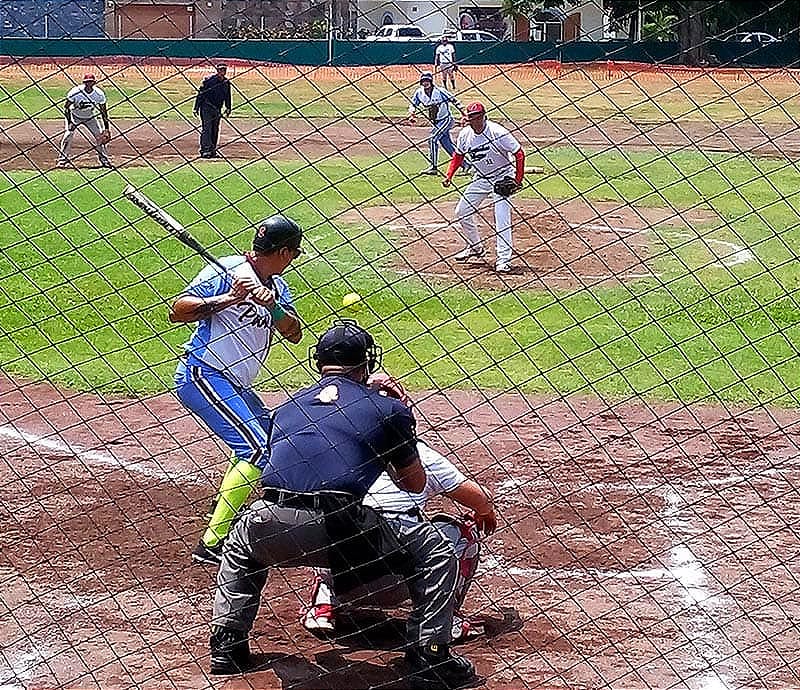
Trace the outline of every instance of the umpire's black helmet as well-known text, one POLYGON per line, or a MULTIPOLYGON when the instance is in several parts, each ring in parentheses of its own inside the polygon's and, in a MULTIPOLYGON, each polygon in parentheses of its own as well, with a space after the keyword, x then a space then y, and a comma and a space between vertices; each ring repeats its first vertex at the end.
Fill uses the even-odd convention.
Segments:
POLYGON ((253 242, 253 250, 260 253, 269 253, 283 248, 300 249, 302 238, 302 231, 298 224, 283 215, 274 215, 260 222, 257 226, 253 242))
POLYGON ((334 366, 348 368, 355 368, 366 364, 369 373, 376 371, 381 365, 382 353, 381 349, 375 342, 372 336, 353 319, 342 319, 336 321, 319 339, 311 354, 318 370, 321 371, 324 366, 334 366))

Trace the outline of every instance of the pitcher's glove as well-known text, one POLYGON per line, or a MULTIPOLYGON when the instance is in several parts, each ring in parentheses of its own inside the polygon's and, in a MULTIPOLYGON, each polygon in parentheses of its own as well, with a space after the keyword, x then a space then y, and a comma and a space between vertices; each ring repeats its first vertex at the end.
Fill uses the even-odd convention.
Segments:
POLYGON ((431 122, 431 123, 435 123, 438 115, 439 109, 439 105, 437 104, 427 106, 428 118, 431 122))
POLYGON ((520 189, 521 185, 518 184, 514 178, 509 177, 505 177, 494 183, 494 192, 498 195, 504 197, 508 197, 520 189))

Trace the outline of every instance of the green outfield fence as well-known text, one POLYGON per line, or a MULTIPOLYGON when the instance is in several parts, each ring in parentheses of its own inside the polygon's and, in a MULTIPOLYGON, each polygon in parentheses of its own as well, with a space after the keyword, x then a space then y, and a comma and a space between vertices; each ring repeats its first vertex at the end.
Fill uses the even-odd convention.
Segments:
MULTIPOLYGON (((211 56, 222 59, 256 60, 265 62, 311 66, 329 65, 350 66, 369 66, 430 63, 435 44, 424 42, 393 43, 389 42, 325 40, 239 40, 187 39, 171 40, 78 38, 52 39, 0 38, 0 54, 16 58, 85 57, 112 57, 116 56, 199 59, 211 56)), ((679 45, 673 42, 580 41, 561 44, 541 42, 504 41, 495 43, 457 42, 459 62, 464 65, 505 64, 554 60, 566 63, 581 63, 610 60, 628 62, 675 64, 680 61, 679 45)), ((794 67, 800 58, 800 43, 788 42, 756 47, 722 41, 709 41, 709 49, 717 64, 763 67, 794 67)))
MULTIPOLYGON (((178 40, 134 38, 146 35, 323 35, 412 18, 429 32, 461 26, 503 34, 513 22, 489 7, 441 3, 315 3, 250 0, 149 2, 0 0, 3 34, 120 32, 119 40, 0 38, 0 690, 401 690, 463 686, 503 690, 800 690, 800 72, 797 68, 800 4, 795 1, 589 0, 550 9, 503 3, 534 36, 623 34, 652 40, 458 43, 453 71, 434 64, 435 43, 302 40, 178 40), (331 515, 331 489, 351 494, 355 514, 372 514, 358 502, 391 456, 396 466, 369 489, 385 527, 380 549, 401 547, 391 576, 354 591, 313 567, 337 560, 343 529, 331 515), (396 378, 394 404, 364 386, 361 366, 321 379, 313 355, 320 336, 341 319, 357 321, 381 347, 380 371, 396 378), (243 259, 272 215, 283 214, 303 229, 301 247, 243 259), (445 682, 420 661, 423 642, 470 660, 475 671, 445 682), (232 112, 222 112, 197 98, 219 62, 227 62, 232 112), (213 673, 211 637, 239 640, 230 678, 213 673), (321 416, 282 438, 286 404, 312 385, 302 417, 321 416), (438 608, 441 618, 420 632, 407 594, 438 608), (229 615, 266 580, 255 619, 229 615), (240 357, 264 361, 253 383, 237 378, 240 357), (495 192, 495 182, 510 175, 521 184, 508 199, 495 192), (157 223, 136 195, 145 195, 171 217, 157 223), (231 333, 221 359, 211 358, 220 328, 231 333), (329 423, 354 442, 346 453, 331 437, 329 423), (211 261, 228 257, 238 282, 211 261), (354 416, 348 396, 371 396, 354 416), (437 88, 427 93, 420 77, 429 70, 437 88), (731 41, 754 32, 769 44, 731 41)), ((378 538, 358 524, 359 555, 377 556, 378 538)))

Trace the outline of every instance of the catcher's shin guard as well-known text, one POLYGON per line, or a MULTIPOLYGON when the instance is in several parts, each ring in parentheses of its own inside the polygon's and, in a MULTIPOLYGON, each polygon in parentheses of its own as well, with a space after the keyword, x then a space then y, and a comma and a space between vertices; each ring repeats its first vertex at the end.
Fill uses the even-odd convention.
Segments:
POLYGON ((431 518, 431 522, 440 526, 448 537, 453 543, 459 565, 455 593, 455 610, 459 611, 463 605, 469 588, 479 565, 480 551, 480 543, 478 534, 473 523, 467 519, 460 519, 444 514, 437 514, 431 518))

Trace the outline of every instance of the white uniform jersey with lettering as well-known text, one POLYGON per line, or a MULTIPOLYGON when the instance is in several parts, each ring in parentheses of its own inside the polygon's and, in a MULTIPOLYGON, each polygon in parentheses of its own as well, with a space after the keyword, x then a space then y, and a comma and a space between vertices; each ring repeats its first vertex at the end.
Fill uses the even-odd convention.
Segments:
POLYGON ((102 105, 106 103, 106 98, 104 94, 100 89, 96 87, 89 93, 86 92, 84 86, 80 85, 71 89, 67 95, 67 99, 71 104, 71 114, 75 119, 86 120, 95 117, 98 106, 102 105))
POLYGON ((417 446, 420 459, 426 474, 426 484, 422 492, 417 494, 402 490, 393 482, 387 473, 381 474, 370 489, 363 503, 379 511, 385 511, 389 513, 406 514, 409 519, 415 519, 407 514, 415 509, 423 509, 430 498, 453 491, 466 481, 466 477, 446 458, 422 442, 418 442, 417 446))
POLYGON ((521 148, 520 144, 512 134, 503 126, 487 119, 485 128, 480 134, 476 134, 469 125, 465 127, 459 133, 455 147, 457 153, 463 154, 474 167, 475 173, 475 179, 483 178, 495 181, 507 176, 514 177, 515 173, 514 156, 521 148))
MULTIPOLYGON (((199 322, 193 335, 184 347, 188 365, 205 365, 221 372, 235 384, 246 389, 250 387, 266 359, 270 348, 274 324, 268 308, 249 299, 222 310, 199 322)), ((248 277, 260 281, 247 257, 239 255, 219 259, 229 272, 223 274, 217 266, 207 265, 189 285, 184 294, 207 298, 228 293, 235 277, 248 277)), ((276 295, 276 300, 285 311, 295 312, 289 287, 281 277, 275 275, 272 279, 276 295)))
POLYGON ((432 105, 438 105, 438 109, 435 122, 439 122, 448 119, 452 118, 450 107, 451 102, 461 111, 462 106, 456 97, 447 90, 434 86, 430 95, 426 94, 424 87, 420 86, 415 93, 411 100, 411 105, 408 113, 413 114, 417 108, 427 108, 432 105))
POLYGON ((451 66, 455 60, 455 48, 451 43, 437 45, 435 52, 435 56, 437 59, 437 63, 441 66, 451 66))

